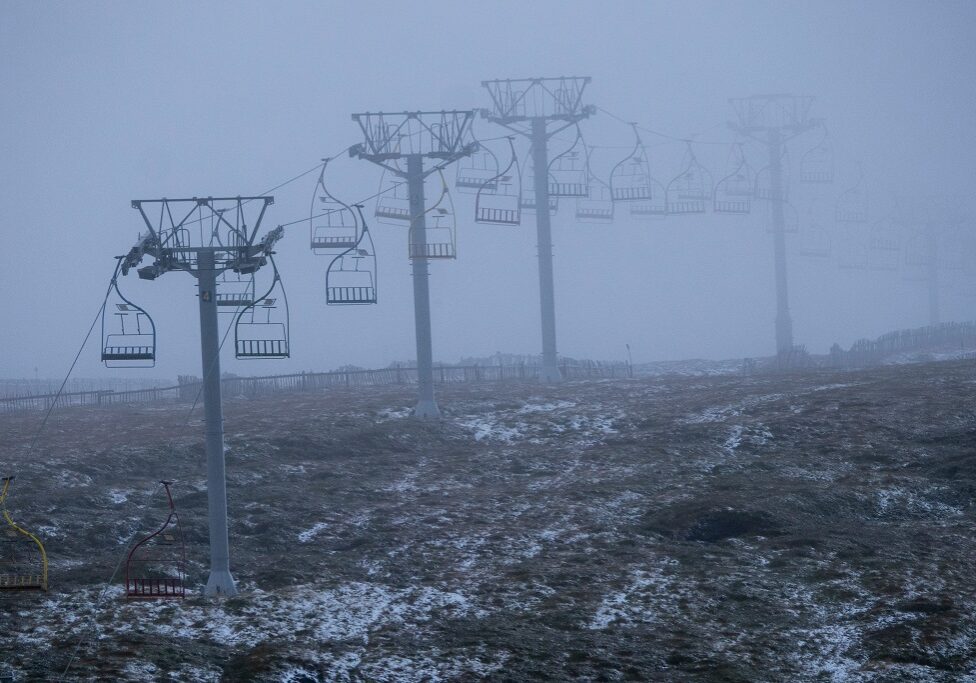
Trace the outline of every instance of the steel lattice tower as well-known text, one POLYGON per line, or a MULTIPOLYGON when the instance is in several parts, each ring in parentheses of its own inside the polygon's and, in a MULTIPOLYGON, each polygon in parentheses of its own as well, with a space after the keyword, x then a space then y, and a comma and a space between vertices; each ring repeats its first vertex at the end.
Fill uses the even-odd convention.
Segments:
POLYGON ((482 81, 482 85, 487 89, 492 100, 493 108, 482 112, 483 116, 528 138, 531 143, 536 211, 542 338, 542 359, 541 380, 556 383, 562 379, 557 360, 553 265, 548 167, 548 140, 554 135, 588 117, 595 112, 595 107, 581 104, 583 91, 590 81, 590 77, 559 77, 507 80, 482 81))
POLYGON ((474 111, 457 111, 352 114, 352 118, 359 124, 365 141, 350 148, 349 155, 368 160, 407 181, 409 196, 410 228, 408 238, 412 265, 418 380, 418 401, 413 415, 422 418, 436 418, 440 416, 434 393, 428 259, 424 186, 426 177, 474 151, 478 143, 467 142, 474 111), (425 168, 425 160, 438 162, 425 168), (406 169, 400 165, 401 160, 406 160, 406 169))

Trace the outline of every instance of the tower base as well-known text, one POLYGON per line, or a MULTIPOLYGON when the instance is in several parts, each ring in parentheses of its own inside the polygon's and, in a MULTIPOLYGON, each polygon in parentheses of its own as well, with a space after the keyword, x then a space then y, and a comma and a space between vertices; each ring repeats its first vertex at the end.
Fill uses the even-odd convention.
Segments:
POLYGON ((232 597, 238 594, 234 580, 228 570, 212 570, 204 591, 204 595, 208 597, 232 597))
POLYGON ((441 417, 441 413, 435 401, 433 400, 419 400, 412 413, 413 417, 424 419, 436 419, 441 417))
POLYGON ((540 381, 547 383, 560 383, 563 379, 562 374, 557 366, 542 366, 540 373, 540 381))

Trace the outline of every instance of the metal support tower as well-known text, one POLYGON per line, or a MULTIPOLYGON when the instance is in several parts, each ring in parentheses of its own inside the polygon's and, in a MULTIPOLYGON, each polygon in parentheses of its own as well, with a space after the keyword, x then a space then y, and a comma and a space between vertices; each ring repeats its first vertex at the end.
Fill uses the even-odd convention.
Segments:
POLYGON ((549 209, 548 140, 554 135, 595 113, 595 106, 582 104, 583 91, 591 79, 587 76, 483 81, 481 85, 488 90, 493 106, 491 110, 482 110, 482 116, 528 138, 531 144, 534 178, 542 339, 542 359, 541 380, 548 382, 559 382, 562 378, 557 361, 551 217, 549 209))
POLYGON ((774 128, 768 131, 768 143, 770 154, 771 185, 774 251, 774 260, 777 310, 775 322, 776 338, 777 354, 787 353, 793 349, 793 329, 788 300, 788 287, 785 230, 785 223, 782 181, 782 137, 780 131, 774 128))
POLYGON ((789 305, 785 231, 784 194, 782 170, 782 160, 785 142, 823 124, 821 119, 810 118, 808 114, 813 101, 813 97, 781 95, 758 95, 746 98, 731 99, 730 102, 739 120, 729 125, 736 131, 766 145, 770 155, 770 170, 776 298, 776 311, 775 326, 777 355, 784 356, 791 353, 794 347, 792 322, 789 305))
POLYGON ((210 249, 198 252, 197 276, 200 323, 203 390, 205 421, 205 443, 207 458, 207 476, 211 569, 205 590, 208 595, 235 595, 237 591, 229 566, 229 540, 227 520, 226 486, 220 364, 220 341, 217 318, 216 265, 214 251, 210 249))
POLYGON ((926 226, 927 273, 928 301, 928 325, 935 326, 941 322, 939 289, 940 285, 939 240, 937 228, 934 224, 930 223, 926 226))
POLYGON ((364 142, 349 148, 349 155, 373 162, 407 181, 410 213, 409 246, 412 263, 418 386, 418 400, 412 415, 419 418, 439 418, 440 414, 434 390, 432 342, 426 228, 426 213, 424 185, 426 177, 476 150, 478 143, 465 141, 469 134, 474 111, 456 111, 352 114, 352 118, 359 124, 364 136, 364 142), (439 162, 427 168, 424 162, 429 159, 439 162), (406 169, 401 168, 399 161, 406 159, 406 169))
POLYGON ((276 242, 284 232, 280 227, 269 232, 257 243, 255 238, 267 207, 274 202, 271 196, 253 197, 134 200, 131 205, 139 211, 148 229, 122 261, 122 275, 138 265, 147 254, 155 258, 154 264, 137 269, 140 279, 153 280, 170 270, 184 270, 197 278, 198 288, 205 423, 211 568, 204 594, 210 596, 232 596, 238 593, 230 571, 225 466, 219 359, 220 343, 217 320, 217 274, 226 270, 251 274, 266 264, 276 242), (252 202, 259 208, 249 227, 244 205, 252 202), (145 210, 152 206, 152 214, 159 217, 152 221, 145 210))

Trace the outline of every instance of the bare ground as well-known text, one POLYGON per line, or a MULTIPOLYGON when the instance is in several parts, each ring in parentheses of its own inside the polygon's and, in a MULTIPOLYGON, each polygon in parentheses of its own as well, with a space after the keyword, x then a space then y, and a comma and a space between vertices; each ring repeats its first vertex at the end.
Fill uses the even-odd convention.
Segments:
POLYGON ((232 567, 242 595, 219 603, 196 596, 177 603, 125 603, 115 569, 133 535, 160 521, 164 503, 155 481, 172 478, 191 560, 190 582, 195 590, 205 582, 208 559, 202 422, 183 404, 57 412, 28 460, 23 455, 40 418, 37 414, 0 416, 0 459, 18 474, 8 503, 14 517, 43 536, 52 563, 49 594, 0 594, 0 672, 19 680, 433 681, 437 680, 976 681, 973 495, 976 488, 976 363, 963 361, 889 367, 854 373, 812 372, 787 376, 680 377, 541 385, 489 384, 439 387, 445 420, 426 424, 406 417, 413 393, 409 387, 226 400, 232 567))

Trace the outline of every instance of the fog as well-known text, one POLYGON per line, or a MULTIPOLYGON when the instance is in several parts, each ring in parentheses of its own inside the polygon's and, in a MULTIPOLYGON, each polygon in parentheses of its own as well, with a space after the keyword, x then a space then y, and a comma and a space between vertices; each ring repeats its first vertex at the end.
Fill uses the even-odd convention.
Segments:
MULTIPOLYGON (((820 140, 815 130, 788 143, 793 204, 802 220, 814 210, 831 217, 838 196, 864 176, 870 223, 890 217, 921 225, 934 209, 965 215, 976 176, 974 4, 967 2, 505 2, 488 3, 51 3, 7 2, 0 23, 0 189, 3 195, 1 277, 5 308, 0 334, 0 377, 63 377, 99 310, 118 255, 126 253, 144 227, 131 199, 260 194, 334 156, 328 172, 329 190, 349 204, 374 195, 380 186, 380 167, 344 153, 363 138, 352 112, 483 108, 491 105, 481 80, 570 75, 592 76, 582 100, 600 108, 579 126, 603 178, 634 142, 627 120, 641 125, 654 177, 665 183, 681 171, 687 140, 716 181, 726 174, 735 116, 727 100, 765 92, 815 96, 810 114, 826 121, 835 154, 833 185, 806 187, 796 181, 798 159, 820 140)), ((628 344, 634 361, 759 356, 775 352, 773 246, 762 201, 747 216, 695 215, 640 222, 618 208, 613 224, 582 224, 573 217, 573 200, 564 200, 553 218, 556 316, 559 354, 580 358, 625 359, 628 344)), ((307 222, 317 171, 277 189, 263 228, 290 223, 275 251, 291 311, 291 359, 279 361, 238 361, 225 349, 222 370, 245 375, 354 366, 379 367, 415 357, 410 266, 405 228, 369 221, 379 263, 377 306, 325 306, 326 258, 311 254, 307 222)), ((519 228, 474 223, 472 196, 451 192, 457 212, 457 260, 430 263, 434 361, 503 353, 538 354, 541 346, 534 215, 525 215, 519 228)), ((898 270, 845 269, 843 232, 828 219, 834 247, 829 257, 805 258, 798 252, 799 234, 786 235, 794 340, 814 352, 929 321, 927 288, 898 270)), ((164 378, 201 373, 195 279, 174 271, 150 283, 131 273, 119 283, 126 295, 153 315, 158 334, 158 365, 137 375, 164 378)), ((969 263, 940 277, 941 320, 969 320, 976 293, 976 270, 969 263)), ((100 367, 98 324, 73 373, 85 377, 119 374, 100 367)), ((473 131, 481 138, 503 136, 504 130, 479 117, 473 131)), ((763 147, 744 143, 752 168, 762 168, 763 147)))

